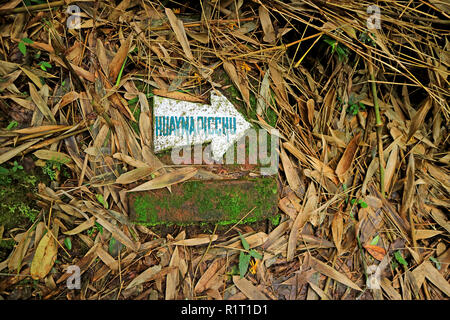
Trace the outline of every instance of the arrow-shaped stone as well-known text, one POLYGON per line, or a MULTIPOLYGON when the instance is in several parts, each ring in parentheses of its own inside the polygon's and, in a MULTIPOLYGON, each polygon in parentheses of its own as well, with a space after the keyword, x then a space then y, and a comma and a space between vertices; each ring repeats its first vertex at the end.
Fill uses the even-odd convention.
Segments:
POLYGON ((213 92, 211 95, 211 105, 183 101, 156 96, 154 98, 154 106, 153 110, 154 118, 154 151, 159 152, 167 149, 211 142, 212 159, 217 160, 221 159, 224 153, 239 139, 240 139, 251 126, 235 108, 231 102, 219 92, 213 92))

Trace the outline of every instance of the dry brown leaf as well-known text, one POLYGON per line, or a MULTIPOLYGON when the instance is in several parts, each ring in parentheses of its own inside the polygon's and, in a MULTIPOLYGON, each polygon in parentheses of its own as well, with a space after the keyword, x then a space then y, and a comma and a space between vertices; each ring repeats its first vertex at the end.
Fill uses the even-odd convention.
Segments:
POLYGON ((133 189, 128 191, 129 192, 144 191, 158 189, 166 187, 178 183, 185 181, 193 177, 197 172, 197 168, 191 167, 183 167, 185 168, 178 169, 168 173, 166 173, 147 182, 140 185, 133 189))
POLYGON ((268 300, 268 298, 252 284, 249 280, 242 278, 242 279, 238 276, 233 276, 233 282, 236 286, 245 296, 251 300, 268 300))
POLYGON ((117 21, 119 18, 126 10, 130 6, 131 0, 123 0, 116 6, 112 6, 113 10, 111 12, 108 18, 109 21, 117 21))
POLYGON ((195 96, 185 93, 176 91, 172 91, 170 92, 164 89, 153 89, 153 93, 156 95, 173 99, 178 100, 193 102, 200 103, 205 103, 205 101, 195 96))
POLYGON ((18 243, 15 247, 11 255, 8 260, 7 266, 10 271, 15 272, 20 271, 20 270, 22 266, 22 261, 25 256, 26 253, 30 244, 33 233, 29 231, 28 231, 21 234, 21 238, 18 243))
POLYGON ((294 256, 297 247, 297 243, 298 235, 305 224, 309 219, 310 215, 317 205, 317 200, 316 190, 312 182, 309 187, 305 197, 306 201, 304 208, 300 210, 292 226, 289 236, 287 251, 287 255, 286 259, 288 262, 292 260, 294 256))
POLYGON ((341 254, 341 250, 342 250, 341 244, 342 240, 344 227, 342 214, 340 212, 336 212, 332 221, 331 227, 332 231, 333 240, 339 255, 341 254))
POLYGON ((259 8, 259 16, 261 24, 264 34, 263 40, 266 42, 270 43, 274 43, 276 38, 275 33, 270 17, 268 10, 265 7, 261 6, 259 8))
POLYGON ((131 43, 133 39, 133 35, 130 35, 127 39, 121 46, 109 65, 109 76, 112 81, 115 81, 121 69, 130 48, 131 43))
POLYGON ((413 153, 410 153, 406 172, 406 176, 404 184, 402 203, 400 214, 404 219, 408 210, 412 207, 415 188, 415 164, 414 157, 413 153))
POLYGON ((438 235, 443 233, 443 231, 435 230, 417 230, 416 228, 415 233, 415 239, 418 240, 431 238, 438 235))
POLYGON ((369 253, 371 255, 376 259, 380 261, 382 261, 385 255, 386 255, 386 251, 384 248, 374 245, 367 244, 363 246, 369 253))
POLYGON ((43 149, 40 149, 33 153, 37 158, 45 160, 51 160, 60 162, 65 164, 68 163, 72 162, 72 160, 70 156, 64 153, 60 152, 43 149))
POLYGON ((391 152, 388 160, 386 165, 385 172, 384 188, 387 193, 389 194, 389 190, 393 176, 394 176, 395 170, 397 170, 398 152, 398 145, 396 144, 395 143, 391 152))
POLYGON ((30 95, 33 101, 36 105, 45 118, 53 124, 56 124, 56 119, 55 119, 53 114, 49 108, 47 104, 38 92, 35 87, 32 83, 29 83, 29 85, 30 95))
POLYGON ((139 168, 147 168, 149 167, 147 163, 141 161, 129 156, 122 153, 115 153, 112 158, 120 160, 134 167, 139 168))
POLYGON ((169 273, 177 271, 178 267, 167 267, 162 269, 161 265, 157 265, 150 267, 135 278, 130 283, 125 289, 129 289, 133 287, 141 284, 147 282, 163 277, 169 274, 169 273))
POLYGON ((410 125, 407 138, 406 141, 408 142, 410 139, 415 133, 422 125, 426 116, 432 105, 432 100, 429 96, 421 107, 416 113, 412 119, 410 125))
POLYGON ((218 235, 214 235, 210 237, 202 237, 187 239, 180 240, 173 243, 172 242, 173 245, 188 246, 196 246, 210 243, 215 241, 218 239, 218 235))
POLYGON ((75 228, 69 231, 63 232, 66 235, 75 235, 84 231, 94 226, 95 224, 96 219, 95 217, 91 217, 90 219, 82 223, 75 228))
MULTIPOLYGON (((260 246, 265 243, 266 239, 267 241, 268 236, 266 233, 262 232, 258 232, 249 236, 244 236, 245 239, 248 243, 250 248, 252 248, 260 246)), ((238 239, 238 240, 234 242, 227 247, 231 248, 243 248, 242 245, 241 239, 238 239)))
POLYGON ((245 82, 246 81, 242 81, 237 72, 234 64, 230 62, 226 61, 223 62, 223 67, 226 72, 234 84, 239 90, 246 104, 249 108, 251 107, 250 102, 250 97, 249 90, 245 82))
POLYGON ((183 23, 181 20, 177 19, 175 15, 171 9, 167 8, 166 7, 165 12, 169 20, 171 26, 174 32, 179 43, 180 43, 187 58, 191 61, 194 59, 192 52, 190 48, 189 42, 186 35, 183 23))
POLYGON ((340 160, 336 168, 336 174, 338 177, 341 183, 345 183, 345 176, 347 172, 350 168, 353 162, 354 157, 358 146, 361 133, 358 133, 349 143, 340 160))
POLYGON ((149 167, 140 167, 124 173, 117 178, 116 181, 117 184, 129 184, 137 181, 146 177, 156 170, 149 167))
POLYGON ((339 282, 349 287, 359 291, 363 290, 360 288, 353 282, 344 275, 333 268, 311 256, 309 257, 312 268, 318 272, 319 272, 329 277, 334 280, 339 282))
POLYGON ((283 166, 287 181, 288 181, 289 185, 294 192, 295 192, 297 196, 301 197, 302 195, 302 184, 301 182, 297 171, 294 167, 291 161, 284 150, 285 149, 281 149, 280 156, 283 166))
POLYGON ((424 265, 424 271, 425 277, 444 293, 449 297, 450 297, 450 284, 429 261, 427 261, 423 263, 424 265))
POLYGON ((107 252, 100 246, 98 246, 96 252, 98 256, 111 270, 116 271, 118 270, 119 266, 118 262, 107 252))
POLYGON ((37 142, 41 140, 39 139, 37 140, 33 140, 20 145, 0 155, 0 164, 1 164, 9 160, 17 155, 23 151, 27 149, 37 142))
POLYGON ((211 263, 207 270, 202 274, 195 287, 194 288, 194 292, 199 293, 204 291, 208 289, 206 285, 214 276, 224 263, 222 259, 215 259, 213 263, 211 263))
POLYGON ((173 252, 169 265, 169 267, 177 267, 173 271, 167 274, 166 282, 166 286, 165 299, 167 300, 171 300, 175 299, 177 294, 176 291, 177 286, 179 281, 179 267, 178 269, 180 257, 179 254, 178 246, 176 246, 173 252))
POLYGON ((91 210, 90 212, 97 218, 97 222, 110 232, 111 232, 113 236, 116 240, 120 242, 133 251, 137 251, 137 249, 136 244, 129 239, 124 233, 124 232, 104 219, 101 215, 91 210))
POLYGON ((47 232, 42 238, 37 248, 33 259, 31 265, 30 274, 33 279, 44 279, 50 271, 54 264, 56 260, 57 254, 57 245, 53 236, 50 230, 47 230, 47 232))

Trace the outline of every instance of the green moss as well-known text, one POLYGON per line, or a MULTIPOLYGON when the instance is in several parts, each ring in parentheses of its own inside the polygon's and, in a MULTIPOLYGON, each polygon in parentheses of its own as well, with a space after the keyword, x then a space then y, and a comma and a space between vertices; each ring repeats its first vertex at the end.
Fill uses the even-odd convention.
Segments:
POLYGON ((239 222, 242 217, 253 210, 242 222, 248 223, 258 221, 264 218, 276 208, 277 189, 276 180, 271 178, 264 178, 260 179, 249 179, 251 184, 243 186, 238 184, 219 182, 189 181, 180 186, 173 186, 172 194, 161 191, 157 193, 136 193, 131 204, 136 223, 150 225, 177 223, 177 225, 203 222, 207 223, 216 222, 221 225, 239 222), (195 222, 198 218, 201 222, 195 222))

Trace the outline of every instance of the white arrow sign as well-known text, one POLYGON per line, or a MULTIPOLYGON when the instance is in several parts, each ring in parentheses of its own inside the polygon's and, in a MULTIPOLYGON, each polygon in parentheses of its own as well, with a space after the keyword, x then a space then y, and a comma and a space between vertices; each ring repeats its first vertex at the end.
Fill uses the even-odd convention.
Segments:
POLYGON ((217 161, 222 158, 223 154, 239 139, 240 139, 251 126, 235 108, 231 102, 219 92, 211 93, 211 105, 176 100, 158 96, 154 96, 154 151, 157 152, 176 147, 181 147, 211 142, 212 158, 217 161))

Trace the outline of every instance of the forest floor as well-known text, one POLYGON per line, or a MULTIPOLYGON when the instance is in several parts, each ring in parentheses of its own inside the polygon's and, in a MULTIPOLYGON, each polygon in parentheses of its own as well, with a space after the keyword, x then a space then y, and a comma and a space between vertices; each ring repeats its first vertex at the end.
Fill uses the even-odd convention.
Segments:
MULTIPOLYGON (((448 32, 450 5, 436 0, 379 2, 380 8, 362 0, 227 1, 221 0, 187 2, 136 0, 110 1, 11 1, 0 1, 0 299, 118 299, 155 300, 159 299, 388 300, 441 300, 449 298, 450 224, 448 217, 450 183, 448 138, 450 45, 448 32), (208 104, 212 92, 223 93, 254 128, 278 133, 276 187, 266 192, 276 194, 273 216, 259 220, 246 220, 252 212, 237 206, 230 208, 236 215, 228 222, 136 224, 129 199, 131 189, 168 193, 200 180, 241 179, 260 176, 260 165, 248 163, 230 166, 214 163, 174 165, 169 152, 153 153, 153 96, 208 104), (72 273, 75 269, 80 271, 79 291, 72 288, 77 282, 72 273)), ((252 195, 262 203, 273 199, 252 195)), ((222 195, 211 193, 213 201, 222 195)), ((250 195, 257 187, 244 190, 250 195)))

